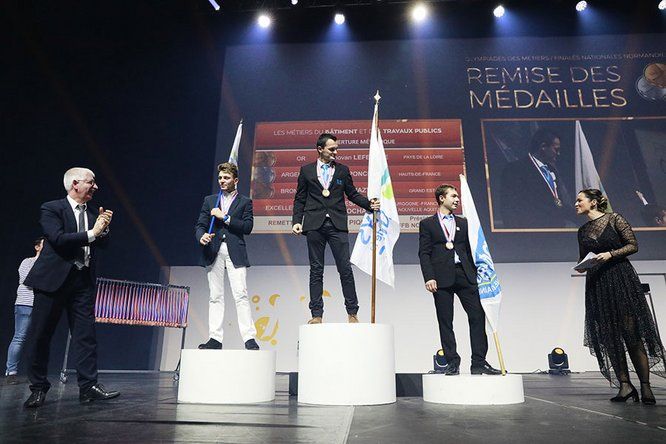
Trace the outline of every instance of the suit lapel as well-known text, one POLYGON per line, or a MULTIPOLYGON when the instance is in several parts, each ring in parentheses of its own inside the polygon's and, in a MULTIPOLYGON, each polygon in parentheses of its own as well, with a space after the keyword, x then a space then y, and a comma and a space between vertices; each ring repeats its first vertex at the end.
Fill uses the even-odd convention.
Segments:
POLYGON ((306 166, 306 168, 310 168, 308 173, 311 177, 311 182, 317 185, 321 191, 323 188, 318 178, 317 166, 317 162, 315 160, 315 162, 306 166))
POLYGON ((440 222, 439 219, 439 214, 435 213, 432 217, 433 228, 434 232, 438 235, 438 237, 445 239, 446 237, 440 222))
POLYGON ((335 187, 336 183, 335 180, 339 178, 342 173, 342 169, 339 164, 336 163, 335 166, 333 177, 332 176, 330 187, 328 188, 332 188, 335 187))
POLYGON ((64 216, 65 232, 77 232, 77 222, 73 211, 71 207, 67 198, 61 200, 63 214, 64 216))
POLYGON ((239 194, 238 193, 235 199, 234 199, 229 208, 228 213, 230 214, 236 211, 236 209, 239 205, 239 203, 242 198, 243 197, 239 194))

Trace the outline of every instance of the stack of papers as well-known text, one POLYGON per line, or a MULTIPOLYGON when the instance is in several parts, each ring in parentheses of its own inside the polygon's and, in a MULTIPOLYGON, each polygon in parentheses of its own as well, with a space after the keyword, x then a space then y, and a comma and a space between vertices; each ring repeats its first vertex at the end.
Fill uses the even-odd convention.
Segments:
POLYGON ((574 270, 581 271, 585 271, 592 268, 600 262, 596 259, 597 253, 590 252, 577 264, 573 268, 574 270))

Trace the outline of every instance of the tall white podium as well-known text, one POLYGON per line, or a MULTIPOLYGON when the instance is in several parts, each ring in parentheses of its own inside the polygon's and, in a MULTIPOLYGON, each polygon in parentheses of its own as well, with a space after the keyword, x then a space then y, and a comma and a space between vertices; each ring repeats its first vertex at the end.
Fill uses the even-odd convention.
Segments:
POLYGON ((298 371, 298 399, 300 403, 324 405, 372 405, 394 403, 396 398, 394 342, 394 334, 392 325, 361 323, 353 324, 331 323, 329 324, 303 325, 299 330, 298 371))
POLYGON ((218 404, 236 404, 255 403, 271 401, 275 399, 275 378, 276 358, 275 351, 269 350, 210 350, 182 349, 179 385, 178 390, 178 402, 185 403, 218 404))

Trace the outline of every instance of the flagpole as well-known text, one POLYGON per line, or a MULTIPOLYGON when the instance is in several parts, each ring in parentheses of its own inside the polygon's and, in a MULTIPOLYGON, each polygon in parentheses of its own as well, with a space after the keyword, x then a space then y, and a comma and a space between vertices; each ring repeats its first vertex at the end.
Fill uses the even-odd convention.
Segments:
MULTIPOLYGON (((372 265, 371 288, 371 323, 375 323, 376 290, 376 255, 377 215, 377 211, 373 210, 372 218, 372 226, 373 230, 372 237, 372 265)), ((375 112, 373 118, 373 126, 378 129, 378 103, 381 97, 378 90, 377 91, 374 97, 375 101, 375 112)), ((381 137, 381 135, 378 131, 377 137, 381 137)))
POLYGON ((373 228, 372 241, 372 275, 371 280, 372 284, 371 289, 371 323, 375 324, 375 313, 376 291, 376 218, 377 212, 373 210, 373 219, 372 224, 373 228))
POLYGON ((501 373, 504 377, 506 374, 506 369, 500 344, 498 334, 496 331, 493 331, 493 336, 497 352, 500 365, 501 373))

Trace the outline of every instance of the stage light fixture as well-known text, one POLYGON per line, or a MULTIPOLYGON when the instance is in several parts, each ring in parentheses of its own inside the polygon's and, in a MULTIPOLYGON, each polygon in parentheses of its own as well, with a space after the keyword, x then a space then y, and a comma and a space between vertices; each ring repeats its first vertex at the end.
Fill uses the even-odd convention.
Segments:
POLYGON ((662 10, 666 10, 666 0, 661 0, 658 4, 658 9, 664 11, 662 10))
POLYGON ((334 17, 334 20, 337 25, 341 25, 345 23, 346 19, 344 14, 340 13, 336 13, 334 17))
POLYGON ((587 7, 588 6, 587 1, 583 1, 585 0, 578 2, 575 7, 578 12, 580 12, 584 11, 587 7))
POLYGON ((299 0, 291 0, 291 3, 293 6, 297 5, 299 0))
POLYGON ((217 11, 221 10, 220 9, 220 7, 218 3, 214 0, 208 0, 212 7, 217 11))
POLYGON ((567 355, 561 347, 555 347, 552 351, 548 356, 549 369, 548 373, 554 375, 566 375, 570 373, 569 364, 567 355))
POLYGON ((442 372, 446 369, 447 363, 443 349, 439 349, 433 356, 433 372, 435 373, 442 372))
POLYGON ((427 18, 428 14, 428 9, 425 4, 419 3, 413 7, 411 14, 412 19, 416 22, 421 22, 427 18))
POLYGON ((270 16, 264 13, 263 13, 258 16, 257 21, 258 25, 262 28, 267 28, 271 26, 272 22, 272 20, 270 16))
POLYGON ((502 5, 498 5, 493 11, 494 16, 498 18, 501 18, 505 13, 505 9, 502 5))

